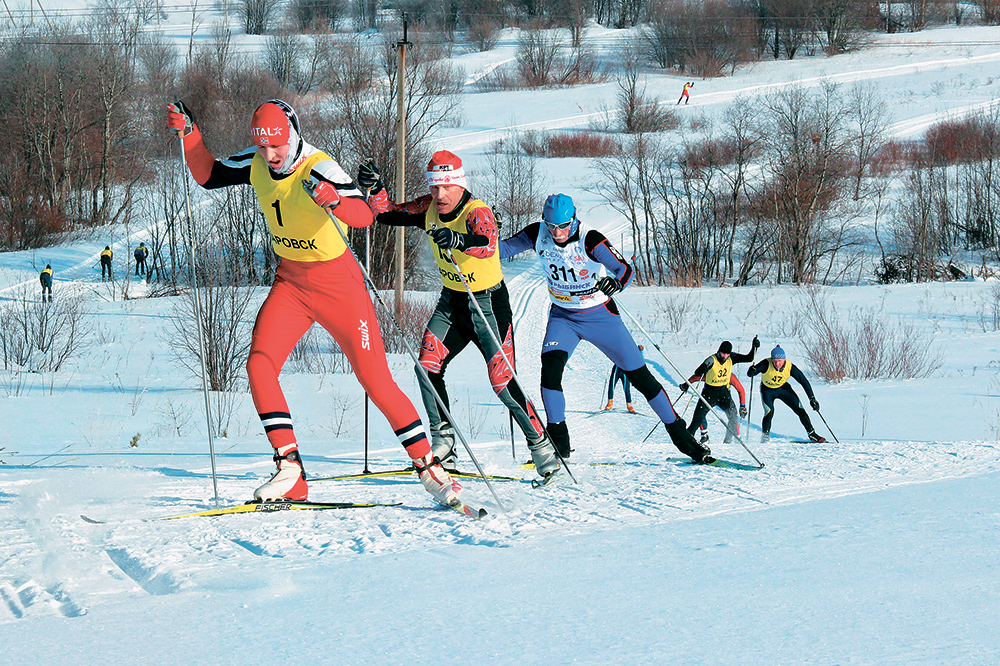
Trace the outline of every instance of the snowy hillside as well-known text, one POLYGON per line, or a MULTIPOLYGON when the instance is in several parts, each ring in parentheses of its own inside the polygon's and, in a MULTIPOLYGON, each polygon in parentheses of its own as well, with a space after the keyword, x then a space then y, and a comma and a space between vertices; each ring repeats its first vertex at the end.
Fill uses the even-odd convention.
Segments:
MULTIPOLYGON (((493 481, 501 507, 480 479, 463 482, 492 514, 480 523, 434 505, 413 476, 312 482, 311 500, 400 504, 390 507, 145 521, 215 507, 199 381, 176 362, 165 336, 175 315, 176 298, 142 298, 147 287, 126 270, 131 299, 101 282, 97 256, 107 243, 122 257, 143 235, 132 231, 31 252, 0 254, 0 300, 37 299, 39 269, 54 266, 56 300, 81 295, 92 331, 87 348, 57 373, 3 372, 0 402, 5 428, 0 453, 0 664, 463 664, 993 664, 1000 658, 1000 561, 995 542, 1000 523, 1000 391, 996 376, 1000 337, 987 322, 997 297, 996 281, 823 288, 820 293, 846 313, 873 309, 931 339, 941 366, 925 379, 822 382, 805 361, 797 316, 808 294, 793 287, 629 289, 616 298, 651 336, 628 324, 680 413, 694 408, 675 386, 726 338, 741 352, 759 335, 762 355, 779 342, 810 377, 832 433, 816 420, 828 443, 800 443, 804 433, 791 411, 779 404, 770 443, 759 443, 760 393, 752 395, 746 445, 766 466, 756 471, 686 465, 638 394, 635 415, 625 412, 619 386, 613 412, 602 412, 610 363, 594 347, 582 344, 566 368, 567 417, 576 451, 569 462, 575 479, 533 490, 521 436, 512 448, 508 417, 490 389, 483 360, 468 349, 448 369, 453 408, 487 473, 526 479, 493 481)), ((890 95, 897 137, 915 138, 930 121, 969 112, 997 98, 1000 29, 974 28, 889 36, 870 51, 831 58, 759 63, 727 78, 698 82, 687 115, 708 118, 735 97, 800 82, 878 80, 890 95)), ((365 468, 363 392, 352 374, 288 372, 282 375, 309 477, 357 474, 365 468)), ((613 94, 613 83, 563 90, 465 94, 463 126, 446 128, 436 140, 482 168, 484 147, 510 127, 583 128, 613 94)), ((227 436, 215 439, 219 503, 241 504, 272 471, 271 452, 248 393, 231 398, 227 436)), ((519 373, 536 404, 548 296, 535 260, 521 259, 505 268, 515 315, 519 373)), ((587 189, 592 177, 583 159, 545 162, 549 188, 576 196, 589 221, 617 243, 626 226, 587 189)), ((406 459, 384 417, 371 410, 368 461, 371 471, 403 468, 406 459)), ((506 41, 491 55, 456 56, 471 78, 513 53, 506 41)), ((393 376, 416 405, 421 401, 408 356, 391 357, 393 376)), ((723 445, 721 423, 710 418, 711 449, 727 459, 754 462, 740 444, 723 445)), ((656 75, 648 83, 669 100, 679 92, 680 77, 656 75)), ((474 469, 464 451, 460 467, 474 469)))

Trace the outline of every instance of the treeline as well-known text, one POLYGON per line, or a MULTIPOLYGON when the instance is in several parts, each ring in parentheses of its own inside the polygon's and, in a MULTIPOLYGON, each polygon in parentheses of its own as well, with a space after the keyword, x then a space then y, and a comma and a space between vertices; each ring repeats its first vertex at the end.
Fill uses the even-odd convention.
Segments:
MULTIPOLYGON (((615 77, 619 91, 616 109, 609 109, 607 122, 583 141, 553 135, 495 145, 487 154, 490 169, 476 180, 475 191, 504 213, 509 234, 534 217, 545 188, 538 183, 539 158, 577 155, 593 159, 602 194, 631 222, 639 274, 648 283, 831 281, 862 271, 852 249, 871 242, 860 234, 860 218, 874 219, 881 260, 878 279, 928 280, 943 273, 939 258, 960 249, 997 252, 996 113, 936 127, 919 146, 898 146, 887 141, 885 105, 872 87, 797 89, 733 105, 722 124, 681 144, 667 132, 679 124, 663 103, 646 95, 641 72, 650 53, 648 39, 624 46, 615 73, 587 69, 584 45, 561 48, 550 30, 523 29, 515 67, 538 75, 538 85, 569 84, 562 75, 615 77), (902 196, 887 194, 893 182, 903 182, 902 196), (571 53, 561 62, 548 55, 571 53)), ((396 195, 396 35, 375 38, 319 31, 299 35, 280 20, 258 53, 235 48, 231 33, 221 27, 185 56, 146 25, 157 16, 132 2, 105 0, 83 22, 21 29, 0 42, 0 128, 11 144, 0 158, 0 248, 12 250, 43 246, 65 232, 138 224, 149 229, 150 277, 172 292, 185 280, 190 242, 205 259, 203 277, 245 284, 268 283, 275 267, 265 222, 248 187, 209 193, 191 187, 196 225, 187 225, 184 179, 176 139, 164 129, 164 103, 182 98, 194 112, 212 153, 223 157, 247 146, 246 122, 258 102, 276 96, 291 100, 303 117, 305 136, 350 169, 369 156, 381 167, 389 189, 396 195)), ((439 126, 456 122, 465 75, 441 58, 452 47, 435 39, 420 39, 416 31, 407 57, 407 196, 423 193, 428 137, 439 126)), ((724 11, 744 22, 732 35, 755 34, 744 54, 783 44, 775 53, 793 57, 791 31, 775 17, 825 9, 830 21, 834 2, 660 2, 674 21, 721 30, 727 23, 697 12, 724 11)), ((551 23, 578 12, 618 25, 651 18, 653 6, 594 2, 571 6, 565 3, 485 4, 478 18, 545 18, 551 23)), ((394 282, 393 230, 375 226, 370 241, 372 273, 386 287, 394 282)), ((289 21, 310 9, 311 26, 344 23, 336 11, 318 15, 323 0, 288 4, 289 21)), ((885 21, 878 3, 841 2, 839 6, 860 21, 885 21)), ((453 5, 455 26, 474 34, 469 5, 453 5)), ((428 7, 426 15, 412 7, 412 18, 431 24, 441 10, 428 7)), ((350 5, 352 25, 362 25, 361 5, 350 5)), ((678 68, 709 60, 671 57, 678 68)), ((406 252, 414 257, 420 237, 411 234, 406 252)), ((364 236, 356 232, 351 242, 364 255, 364 236)), ((407 279, 415 285, 423 276, 408 272, 407 279)), ((916 3, 892 3, 893 12, 916 3)), ((687 41, 696 50, 709 42, 687 41)))
MULTIPOLYGON (((249 145, 246 127, 254 108, 266 98, 281 97, 293 102, 303 119, 306 139, 329 152, 349 170, 368 156, 383 168, 388 186, 395 192, 395 81, 398 74, 391 40, 365 40, 347 34, 335 44, 329 35, 307 40, 307 47, 293 50, 295 67, 308 60, 312 82, 300 92, 295 76, 276 77, 274 63, 292 42, 276 37, 257 55, 235 50, 230 32, 219 30, 186 58, 155 32, 144 32, 145 19, 129 7, 119 12, 110 8, 80 24, 24 29, 0 43, 0 129, 10 137, 9 149, 0 158, 0 249, 13 250, 44 246, 66 232, 84 232, 112 224, 149 226, 150 278, 172 291, 186 279, 190 241, 205 259, 205 279, 235 280, 237 284, 268 282, 275 266, 265 222, 250 188, 231 188, 210 195, 196 186, 189 190, 195 212, 194 239, 187 224, 184 179, 177 139, 165 130, 165 105, 173 99, 183 99, 193 111, 211 152, 221 158, 249 145)), ((434 49, 416 44, 407 52, 407 194, 416 194, 423 187, 428 135, 441 123, 455 121, 464 74, 444 63, 434 49)), ((372 273, 390 285, 394 279, 392 230, 374 227, 371 241, 372 273)), ((364 253, 364 234, 356 234, 357 250, 364 253)))
POLYGON ((858 282, 873 277, 882 282, 951 279, 965 275, 949 258, 958 252, 980 252, 984 261, 1000 261, 1000 104, 966 119, 946 122, 931 128, 923 141, 900 144, 888 139, 889 116, 884 99, 872 84, 862 83, 846 89, 829 83, 813 89, 795 87, 765 96, 739 99, 727 108, 720 122, 692 139, 676 141, 659 134, 635 133, 622 140, 619 150, 595 161, 595 192, 630 222, 638 279, 647 284, 700 285, 707 281, 721 284, 858 282), (868 249, 874 245, 880 249, 874 265, 868 249))

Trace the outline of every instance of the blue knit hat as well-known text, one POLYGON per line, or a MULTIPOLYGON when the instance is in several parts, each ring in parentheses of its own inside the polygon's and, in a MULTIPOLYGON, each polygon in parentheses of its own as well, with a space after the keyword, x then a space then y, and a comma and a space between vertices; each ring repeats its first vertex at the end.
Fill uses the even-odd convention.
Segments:
POLYGON ((785 351, 779 346, 781 345, 776 345, 772 351, 770 355, 771 359, 785 359, 786 357, 785 351))

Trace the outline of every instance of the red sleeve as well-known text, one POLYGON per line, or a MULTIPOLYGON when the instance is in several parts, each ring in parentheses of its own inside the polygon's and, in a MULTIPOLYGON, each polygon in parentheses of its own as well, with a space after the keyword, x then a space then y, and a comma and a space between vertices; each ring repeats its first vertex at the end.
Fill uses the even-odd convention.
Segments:
POLYGON ((738 378, 735 374, 730 374, 730 378, 731 384, 736 388, 739 395, 740 405, 742 406, 746 404, 745 391, 743 386, 738 378))
POLYGON ((466 218, 466 222, 469 233, 485 236, 489 241, 485 246, 471 247, 462 252, 467 255, 478 258, 486 258, 491 257, 497 252, 498 244, 498 234, 494 216, 489 206, 482 206, 471 211, 466 218))
POLYGON ((376 215, 390 211, 399 211, 414 214, 420 214, 427 211, 433 199, 429 194, 405 203, 397 204, 391 201, 388 196, 386 189, 382 188, 377 194, 370 195, 368 199, 368 205, 372 213, 376 215))
POLYGON ((186 135, 183 140, 188 168, 195 179, 202 187, 209 180, 215 160, 205 145, 197 125, 193 125, 191 132, 186 135))
POLYGON ((373 224, 374 218, 371 210, 362 197, 352 196, 347 196, 342 198, 334 210, 335 216, 349 226, 355 228, 364 228, 373 224))

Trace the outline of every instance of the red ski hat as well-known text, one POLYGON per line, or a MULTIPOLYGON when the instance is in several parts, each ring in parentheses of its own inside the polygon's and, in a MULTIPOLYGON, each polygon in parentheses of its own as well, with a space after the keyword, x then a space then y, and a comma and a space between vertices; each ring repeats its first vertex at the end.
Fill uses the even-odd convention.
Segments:
POLYGON ((434 153, 427 167, 427 174, 428 186, 443 185, 456 185, 467 189, 467 182, 462 161, 458 156, 449 151, 439 151, 434 153))
POLYGON ((251 122, 251 133, 254 144, 258 146, 269 145, 276 146, 297 144, 298 138, 298 120, 297 115, 292 107, 282 100, 272 99, 259 106, 253 115, 251 122))

